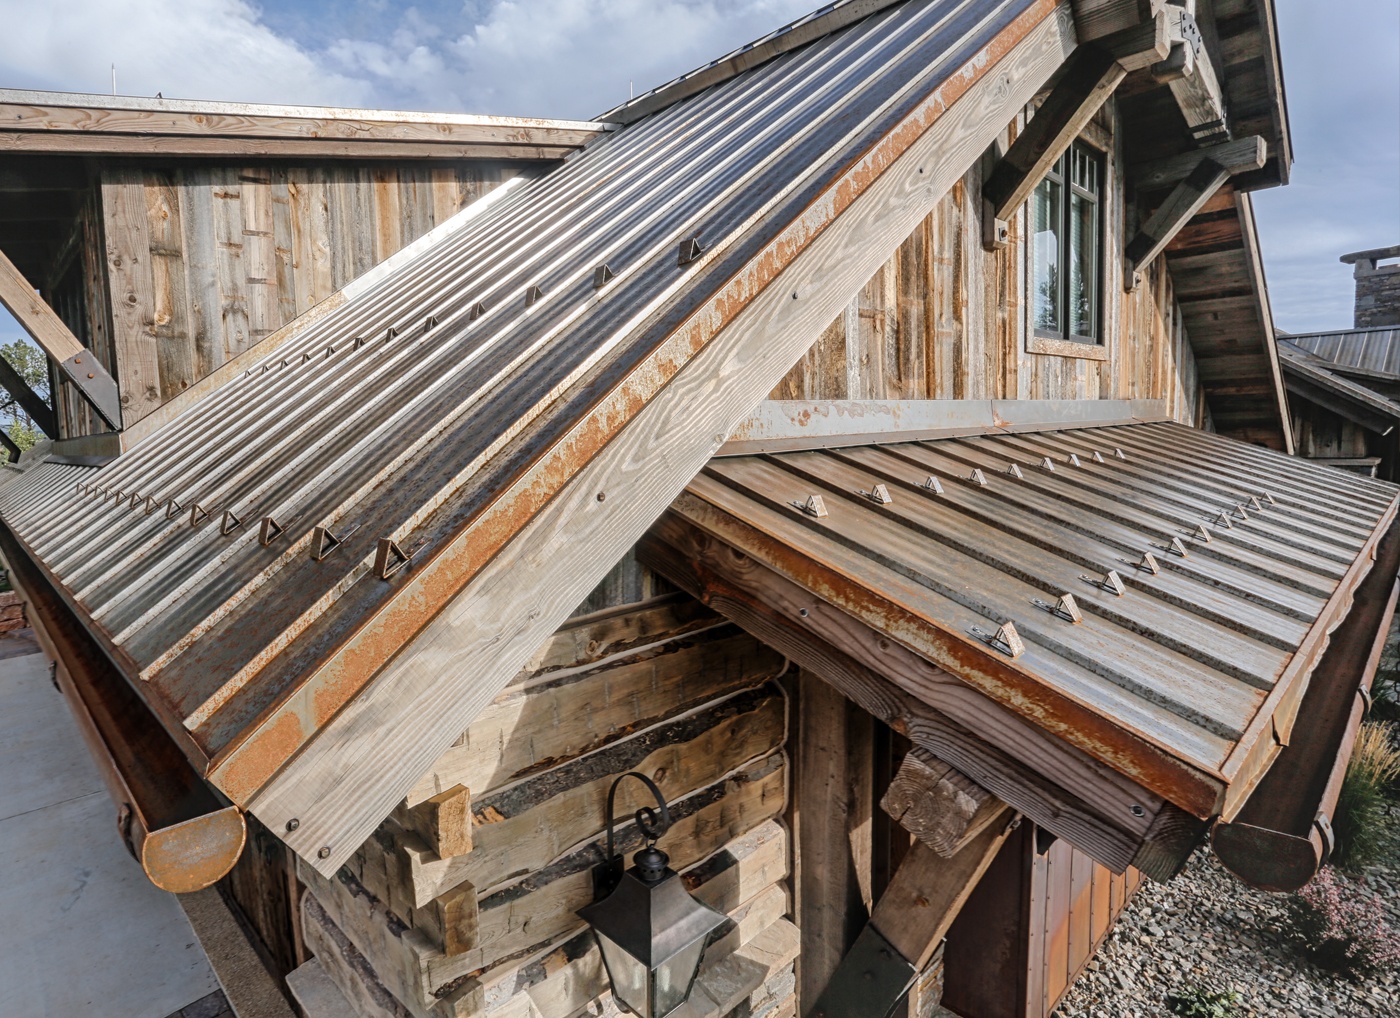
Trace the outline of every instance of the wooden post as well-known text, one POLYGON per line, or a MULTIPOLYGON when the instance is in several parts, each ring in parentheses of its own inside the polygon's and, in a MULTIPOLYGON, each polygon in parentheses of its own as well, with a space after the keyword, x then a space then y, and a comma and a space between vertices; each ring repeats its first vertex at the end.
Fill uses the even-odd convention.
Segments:
POLYGON ((57 364, 60 372, 92 406, 108 425, 117 430, 121 429, 121 413, 116 383, 94 355, 85 348, 4 253, 0 251, 0 300, 41 349, 57 364))
POLYGON ((798 919, 801 932, 801 1000, 815 1000, 868 920, 870 912, 871 819, 874 807, 871 777, 872 717, 814 674, 803 671, 794 794, 798 824, 796 839, 800 854, 798 919))

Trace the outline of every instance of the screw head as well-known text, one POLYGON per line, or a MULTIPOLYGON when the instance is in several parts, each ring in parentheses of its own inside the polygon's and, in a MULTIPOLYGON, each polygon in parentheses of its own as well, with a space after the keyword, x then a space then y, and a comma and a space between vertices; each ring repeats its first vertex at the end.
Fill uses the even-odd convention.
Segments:
POLYGON ((1139 818, 1144 817, 1146 810, 1141 806, 1133 803, 1129 808, 1132 815, 1139 818))
POLYGON ((598 502, 604 502, 606 499, 606 493, 602 491, 598 492, 596 497, 598 502))
POLYGON ((298 818, 289 819, 285 825, 288 832, 294 832, 299 828, 300 822, 298 818))
POLYGON ((318 858, 323 859, 329 858, 332 850, 327 846, 321 848, 318 852, 318 858))

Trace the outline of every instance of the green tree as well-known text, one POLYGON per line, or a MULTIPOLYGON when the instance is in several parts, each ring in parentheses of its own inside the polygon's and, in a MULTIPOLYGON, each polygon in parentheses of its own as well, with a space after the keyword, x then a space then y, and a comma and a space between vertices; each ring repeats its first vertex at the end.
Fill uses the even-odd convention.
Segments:
MULTIPOLYGON (((50 378, 46 356, 33 344, 23 339, 18 339, 0 345, 0 354, 42 400, 50 401, 50 378)), ((44 436, 16 399, 6 390, 0 387, 0 420, 9 436, 21 450, 27 450, 44 436)))

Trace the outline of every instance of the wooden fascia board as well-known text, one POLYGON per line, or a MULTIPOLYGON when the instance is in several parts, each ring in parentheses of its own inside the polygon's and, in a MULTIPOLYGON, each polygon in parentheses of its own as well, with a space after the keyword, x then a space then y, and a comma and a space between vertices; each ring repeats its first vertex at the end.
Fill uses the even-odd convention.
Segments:
POLYGON ((104 157, 119 156, 147 156, 163 159, 250 159, 439 160, 495 160, 511 162, 558 161, 579 150, 582 145, 388 141, 374 138, 355 140, 333 138, 319 139, 189 137, 177 135, 89 134, 66 132, 29 132, 0 130, 0 154, 14 153, 104 157))
POLYGON ((594 415, 539 458, 538 464, 437 555, 416 565, 396 596, 291 696, 254 727, 217 765, 210 778, 279 833, 298 820, 283 839, 320 873, 333 874, 439 755, 699 471, 735 424, 774 387, 831 319, 1059 67, 1074 45, 1069 6, 1037 0, 835 179, 821 195, 600 403, 594 415))
POLYGON ((163 138, 179 152, 179 139, 239 139, 263 141, 422 143, 433 145, 547 147, 574 149, 608 133, 613 128, 599 122, 356 109, 342 109, 117 97, 0 89, 0 120, 7 135, 29 135, 32 144, 43 146, 43 135, 87 136, 96 145, 102 137, 163 138))
POLYGON ((915 400, 893 401, 859 400, 785 400, 762 402, 750 416, 736 426, 716 456, 730 456, 978 436, 1065 430, 1123 424, 1171 420, 1164 400, 915 400))
POLYGON ((1400 405, 1391 404, 1393 409, 1379 408, 1342 385, 1331 384, 1335 381, 1326 377, 1327 373, 1312 371, 1285 357, 1284 368, 1287 388, 1290 393, 1318 406, 1378 435, 1389 434, 1400 420, 1400 405))
POLYGON ((1235 201, 1240 224, 1243 250, 1260 320, 1262 352, 1268 364, 1273 387, 1273 395, 1279 428, 1283 438, 1283 451, 1292 456, 1296 450, 1282 369, 1278 352, 1271 306, 1260 248, 1257 224, 1254 217, 1251 195, 1237 191, 1235 201))

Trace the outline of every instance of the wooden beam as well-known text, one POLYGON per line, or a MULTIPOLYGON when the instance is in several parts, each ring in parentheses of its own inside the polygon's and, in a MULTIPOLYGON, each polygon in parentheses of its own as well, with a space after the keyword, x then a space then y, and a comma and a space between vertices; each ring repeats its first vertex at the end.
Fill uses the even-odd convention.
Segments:
POLYGON ((1059 81, 991 173, 984 186, 984 243, 989 249, 1004 246, 1010 233, 1007 221, 1014 210, 1020 207, 1069 145, 1077 137, 1134 66, 1165 53, 1166 16, 1076 49, 1059 81))
POLYGON ((984 244, 989 248, 1004 247, 1008 240, 1010 214, 1024 202, 1069 145, 1111 95, 1127 73, 1107 50, 1092 46, 1077 49, 1063 76, 989 176, 984 186, 984 244))
POLYGON ((914 980, 932 958, 956 916, 1012 830, 1015 812, 1004 806, 983 831, 952 858, 943 858, 922 842, 915 843, 876 906, 868 926, 846 957, 809 1013, 812 1018, 842 1018, 849 1015, 882 1018, 892 1015, 914 980))
POLYGON ((916 746, 907 755, 881 801, 881 807, 903 827, 942 857, 950 858, 980 833, 1002 810, 1005 804, 959 771, 916 746))
POLYGON ((419 834, 441 860, 471 853, 473 847, 471 794, 463 784, 457 784, 447 790, 433 795, 415 806, 401 805, 394 815, 402 826, 419 834))
POLYGON ((1128 175, 1130 182, 1138 192, 1158 190, 1177 185, 1186 178, 1204 161, 1209 159, 1224 167, 1232 176, 1262 168, 1267 160, 1267 143, 1261 136, 1251 136, 1233 141, 1226 142, 1156 160, 1130 166, 1128 175))
POLYGON ((5 388, 40 430, 49 438, 58 438, 56 417, 53 410, 27 383, 13 366, 4 357, 0 357, 0 385, 5 388))
POLYGON ((1182 182, 1178 184, 1125 248, 1124 268, 1126 289, 1131 291, 1136 287, 1142 268, 1152 262, 1229 177, 1229 170, 1209 158, 1202 160, 1182 182))
POLYGON ((1164 4, 1166 0, 1071 0, 1078 38, 1081 44, 1089 42, 1135 26, 1154 17, 1164 4))
POLYGON ((4 253, 0 251, 0 301, 32 338, 58 366, 60 372, 109 425, 118 431, 121 427, 121 415, 116 383, 94 355, 85 348, 4 253))
POLYGON ((4 449, 7 455, 8 461, 13 463, 19 461, 22 451, 9 435, 9 434, 0 428, 0 448, 4 449))
POLYGON ((1204 45, 1202 34, 1193 14, 1184 7, 1171 4, 1162 13, 1167 19, 1173 54, 1166 61, 1171 67, 1164 76, 1169 78, 1169 87, 1195 140, 1199 145, 1229 140, 1226 109, 1221 85, 1209 52, 1204 45))

